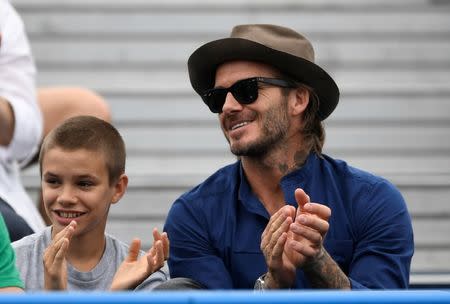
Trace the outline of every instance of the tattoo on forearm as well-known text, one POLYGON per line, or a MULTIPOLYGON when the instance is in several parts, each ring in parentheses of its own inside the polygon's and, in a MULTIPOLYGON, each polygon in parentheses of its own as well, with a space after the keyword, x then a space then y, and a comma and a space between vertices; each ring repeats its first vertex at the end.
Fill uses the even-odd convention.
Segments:
POLYGON ((350 289, 350 282, 348 278, 340 268, 338 265, 324 249, 323 253, 325 253, 316 261, 310 264, 303 269, 313 288, 326 289, 350 289))

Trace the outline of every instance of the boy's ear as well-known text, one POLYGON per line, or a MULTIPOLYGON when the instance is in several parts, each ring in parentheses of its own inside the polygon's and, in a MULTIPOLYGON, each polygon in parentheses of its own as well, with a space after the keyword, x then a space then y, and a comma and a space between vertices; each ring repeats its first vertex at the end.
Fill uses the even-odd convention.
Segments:
POLYGON ((121 199, 125 192, 127 188, 128 182, 128 178, 126 174, 122 174, 114 186, 114 190, 115 190, 114 194, 112 198, 112 204, 116 203, 121 199))
POLYGON ((300 87, 295 90, 295 99, 293 103, 292 104, 292 114, 295 116, 299 115, 304 112, 307 107, 309 103, 309 92, 307 89, 303 88, 300 87))

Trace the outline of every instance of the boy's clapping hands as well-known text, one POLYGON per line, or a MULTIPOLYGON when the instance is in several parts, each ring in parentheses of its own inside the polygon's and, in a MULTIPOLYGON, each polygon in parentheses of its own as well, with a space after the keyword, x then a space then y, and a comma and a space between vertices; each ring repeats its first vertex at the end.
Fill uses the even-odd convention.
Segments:
POLYGON ((153 235, 154 241, 152 246, 148 252, 139 258, 139 253, 141 245, 141 241, 138 239, 134 239, 131 244, 129 249, 129 253, 127 257, 119 267, 113 279, 110 290, 122 290, 133 289, 145 280, 150 275, 164 266, 164 261, 169 257, 169 240, 166 232, 160 234, 155 227, 153 230, 153 235))
MULTIPOLYGON (((140 239, 134 239, 130 245, 128 256, 119 267, 113 279, 111 286, 111 290, 127 290, 135 288, 153 273, 163 267, 169 255, 169 241, 166 232, 160 234, 155 227, 153 230, 153 237, 154 241, 152 246, 146 254, 140 257, 139 256, 141 245, 140 239)), ((45 250, 43 259, 44 265, 44 285, 46 290, 67 290, 67 265, 66 256, 70 241, 76 228, 77 222, 73 221, 61 231, 55 235, 49 247, 45 250)))
POLYGON ((70 240, 76 228, 77 222, 73 221, 57 234, 56 234, 51 243, 44 253, 43 259, 44 267, 44 284, 45 290, 67 290, 67 269, 66 254, 69 247, 70 240))

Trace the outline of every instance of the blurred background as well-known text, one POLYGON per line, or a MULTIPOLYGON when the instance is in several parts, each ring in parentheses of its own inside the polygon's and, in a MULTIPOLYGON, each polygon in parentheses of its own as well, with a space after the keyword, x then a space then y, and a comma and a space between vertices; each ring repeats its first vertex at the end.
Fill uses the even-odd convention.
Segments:
MULTIPOLYGON (((168 209, 178 196, 204 179, 220 167, 235 161, 218 126, 216 116, 210 113, 190 86, 186 66, 187 58, 199 46, 208 41, 228 36, 233 25, 245 23, 273 23, 290 27, 306 35, 313 43, 316 53, 316 62, 333 76, 341 90, 340 104, 332 116, 326 121, 327 133, 325 152, 350 164, 385 177, 394 183, 405 197, 413 220, 416 248, 413 260, 411 282, 417 286, 424 284, 450 284, 450 1, 440 0, 360 0, 277 0, 164 0, 11 0, 24 20, 37 65, 39 86, 76 85, 92 89, 105 97, 112 110, 113 122, 123 134, 128 148, 127 170, 130 178, 129 189, 123 200, 111 209, 108 231, 128 243, 135 235, 143 239, 146 247, 150 245, 152 227, 162 228, 168 209)), ((28 190, 37 201, 39 183, 38 172, 35 167, 24 172, 24 179, 28 190)))

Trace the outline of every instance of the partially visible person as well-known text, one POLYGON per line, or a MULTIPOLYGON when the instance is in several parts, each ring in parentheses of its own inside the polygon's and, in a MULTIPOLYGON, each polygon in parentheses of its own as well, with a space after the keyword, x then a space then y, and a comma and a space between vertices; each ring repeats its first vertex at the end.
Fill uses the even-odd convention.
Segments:
POLYGON ((7 0, 0 0, 0 146, 0 210, 6 222, 12 241, 34 232, 43 229, 45 225, 35 205, 25 190, 21 180, 20 173, 21 168, 28 164, 37 153, 43 135, 43 123, 40 109, 36 99, 35 80, 35 68, 22 21, 17 13, 7 0))
POLYGON ((54 128, 65 120, 75 116, 85 115, 94 116, 108 122, 112 120, 109 106, 103 97, 92 90, 80 87, 68 86, 54 86, 50 87, 38 87, 37 91, 38 101, 44 119, 43 124, 43 131, 44 137, 54 128))
POLYGON ((67 120, 50 132, 42 144, 39 161, 44 207, 53 225, 40 232, 26 237, 12 244, 16 253, 17 263, 26 290, 131 290, 152 289, 168 279, 166 275, 161 269, 168 256, 169 242, 166 233, 161 234, 154 228, 153 233, 154 243, 147 253, 140 251, 140 240, 136 239, 128 246, 105 232, 108 214, 111 204, 117 203, 125 193, 129 179, 125 173, 125 145, 118 131, 110 123, 91 116, 78 116, 67 120))
POLYGON ((67 118, 79 115, 92 115, 107 121, 112 121, 109 107, 103 98, 89 89, 76 87, 41 87, 36 91, 35 83, 36 71, 29 44, 22 20, 8 0, 0 0, 0 211, 3 215, 10 234, 11 240, 17 240, 34 232, 42 230, 49 222, 42 210, 38 212, 37 204, 41 208, 41 203, 33 202, 25 190, 20 177, 20 169, 34 163, 38 156, 39 146, 42 140, 48 132, 67 118))
POLYGON ((22 292, 24 285, 20 278, 19 273, 16 267, 15 260, 15 255, 10 243, 9 235, 1 214, 0 215, 0 292, 22 292))
POLYGON ((235 26, 230 37, 209 42, 195 50, 188 60, 189 77, 192 86, 212 112, 218 115, 219 123, 233 153, 239 158, 236 162, 219 170, 203 182, 177 199, 169 211, 164 229, 170 236, 170 257, 168 261, 171 277, 183 277, 191 279, 210 289, 251 289, 314 288, 323 289, 408 288, 410 264, 414 249, 412 225, 405 201, 398 190, 387 180, 356 168, 322 153, 325 137, 323 121, 333 112, 339 101, 339 89, 330 75, 314 62, 314 51, 310 42, 302 35, 291 29, 275 25, 257 24, 235 26))

